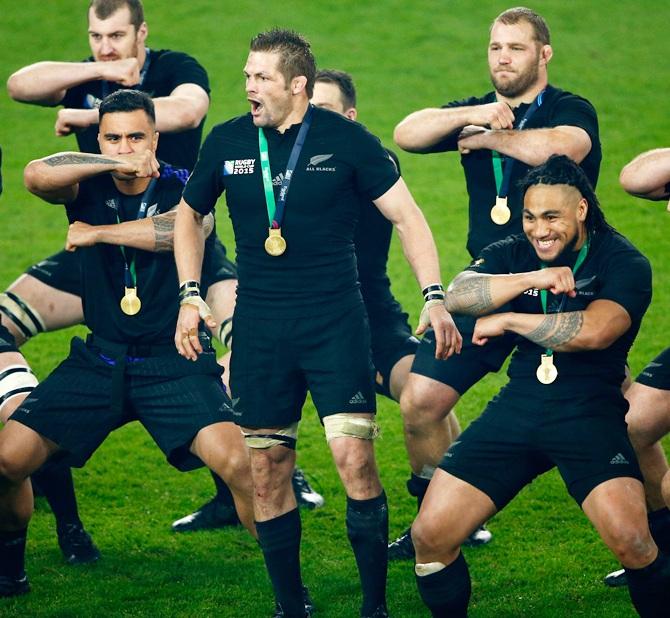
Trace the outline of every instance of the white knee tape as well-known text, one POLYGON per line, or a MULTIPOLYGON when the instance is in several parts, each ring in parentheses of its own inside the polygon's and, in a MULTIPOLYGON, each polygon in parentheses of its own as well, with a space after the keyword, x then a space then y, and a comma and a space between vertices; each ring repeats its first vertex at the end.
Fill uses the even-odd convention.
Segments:
POLYGON ((373 440, 378 437, 380 432, 379 425, 371 418, 356 417, 346 413, 340 413, 324 417, 323 421, 327 442, 339 437, 353 437, 365 440, 373 440))
POLYGON ((37 386, 38 380, 28 366, 22 365, 10 365, 0 370, 0 408, 12 397, 30 392, 37 386))
POLYGON ((445 563, 437 562, 432 562, 430 563, 417 563, 415 566, 415 572, 417 576, 421 577, 433 574, 438 572, 446 567, 445 563))
POLYGON ((246 443, 249 448, 258 449, 267 449, 272 447, 281 445, 291 449, 295 449, 297 440, 298 426, 297 422, 281 429, 271 430, 266 433, 250 433, 243 431, 244 438, 246 443))
POLYGON ((43 320, 37 311, 25 300, 11 292, 0 293, 0 309, 15 325, 19 329, 26 339, 46 330, 43 320))

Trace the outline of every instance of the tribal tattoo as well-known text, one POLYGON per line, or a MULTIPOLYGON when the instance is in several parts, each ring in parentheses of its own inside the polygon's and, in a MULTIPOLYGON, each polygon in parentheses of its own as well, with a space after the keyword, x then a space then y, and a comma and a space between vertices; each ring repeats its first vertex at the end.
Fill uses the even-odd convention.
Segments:
POLYGON ((174 241, 174 228, 176 215, 176 211, 170 211, 170 212, 157 216, 151 218, 154 228, 154 251, 159 252, 169 252, 173 251, 174 241))
POLYGON ((547 315, 536 329, 524 336, 531 341, 546 348, 555 349, 570 342, 578 335, 582 328, 584 319, 582 311, 552 314, 547 315))
POLYGON ((479 315, 490 311, 495 308, 493 302, 491 294, 491 286, 490 277, 486 276, 475 276, 470 275, 463 277, 458 276, 448 288, 445 300, 446 307, 449 312, 462 313, 470 315, 479 315))
POLYGON ((99 155, 95 155, 83 153, 68 153, 66 154, 50 156, 44 159, 44 163, 52 167, 64 165, 100 164, 118 165, 118 162, 112 159, 105 158, 99 155))
MULTIPOLYGON (((174 248, 174 230, 176 215, 176 210, 172 210, 168 212, 151 218, 154 228, 154 252, 171 252, 174 248)), ((204 235, 206 239, 212 231, 214 226, 214 217, 211 213, 201 218, 201 222, 204 235)))

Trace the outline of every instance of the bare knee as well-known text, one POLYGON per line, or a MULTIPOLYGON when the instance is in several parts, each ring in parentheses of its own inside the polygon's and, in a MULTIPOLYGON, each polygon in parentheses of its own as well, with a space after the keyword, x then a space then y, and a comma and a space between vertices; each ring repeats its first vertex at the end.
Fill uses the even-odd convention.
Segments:
POLYGON ((15 456, 13 449, 6 448, 0 444, 0 478, 4 482, 0 482, 0 491, 4 488, 11 487, 15 487, 19 485, 34 471, 27 461, 22 461, 19 457, 15 456))
POLYGON ((620 523, 608 531, 608 544, 610 548, 624 566, 635 568, 640 568, 650 563, 653 559, 656 551, 656 547, 647 528, 646 522, 624 522, 620 523))
POLYGON ((444 522, 438 522, 433 518, 425 514, 420 513, 414 522, 411 529, 411 535, 417 557, 417 561, 422 562, 428 562, 438 560, 445 563, 451 562, 457 555, 461 544, 456 539, 450 539, 448 533, 448 529, 444 522))
POLYGON ((410 431, 414 428, 419 429, 429 425, 443 422, 458 400, 458 394, 450 387, 443 385, 436 389, 433 385, 424 384, 410 377, 401 395, 400 404, 406 429, 410 431))

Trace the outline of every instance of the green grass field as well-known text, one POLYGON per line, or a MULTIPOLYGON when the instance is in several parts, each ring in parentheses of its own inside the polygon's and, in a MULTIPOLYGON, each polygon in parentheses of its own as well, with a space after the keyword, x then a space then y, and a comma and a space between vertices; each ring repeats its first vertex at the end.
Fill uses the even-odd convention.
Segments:
MULTIPOLYGON (((208 498, 213 486, 206 471, 182 475, 170 468, 139 425, 130 425, 113 434, 84 469, 75 472, 83 520, 104 554, 99 564, 82 568, 65 567, 57 546, 53 518, 44 503, 39 504, 29 532, 27 567, 34 590, 28 597, 0 602, 0 616, 193 616, 254 617, 271 615, 272 598, 259 549, 241 529, 186 535, 172 535, 169 524, 208 498)), ((262 3, 196 0, 145 0, 151 47, 180 49, 196 56, 209 71, 213 90, 208 125, 247 111, 241 75, 250 37, 274 24, 301 30, 311 40, 319 66, 350 70, 359 86, 359 118, 390 147, 393 126, 410 111, 489 90, 485 51, 490 20, 509 5, 498 1, 436 0, 317 3, 296 0, 262 3)), ((603 161, 598 192, 609 219, 649 257, 655 270, 654 299, 629 360, 634 374, 668 343, 666 308, 670 303, 666 205, 645 203, 625 195, 616 181, 622 165, 640 151, 670 144, 670 119, 664 101, 670 81, 666 26, 670 17, 669 4, 645 0, 570 2, 552 0, 531 5, 549 20, 555 54, 549 70, 552 83, 590 98, 600 115, 603 161)), ((617 565, 553 472, 533 484, 489 524, 495 538, 489 546, 466 551, 473 581, 472 617, 564 616, 615 617, 634 615, 626 591, 605 589, 600 578, 617 565)), ((5 192, 0 200, 0 285, 3 289, 31 264, 55 252, 64 242, 66 222, 61 209, 41 203, 22 188, 22 170, 28 160, 61 150, 76 149, 75 139, 54 137, 55 110, 16 104, 0 90, 0 143, 3 147, 5 192)), ((303 514, 303 576, 323 618, 358 616, 358 578, 344 531, 344 499, 311 403, 305 407, 298 459, 327 501, 322 510, 303 514)), ((77 60, 88 55, 84 0, 29 1, 16 4, 0 0, 1 79, 20 67, 39 60, 77 60)), ((420 156, 400 154, 406 180, 424 209, 440 248, 444 279, 449 279, 465 265, 466 193, 457 155, 420 156)), ((376 445, 382 478, 389 496, 392 536, 412 520, 415 506, 403 487, 408 472, 397 405, 379 400, 383 436, 376 445)), ((393 563, 389 571, 389 606, 394 617, 428 616, 416 592, 411 563, 393 563)), ((23 349, 41 379, 65 356, 71 331, 43 335, 23 349)), ((416 321, 421 298, 396 242, 389 263, 396 295, 416 321)), ((457 410, 464 425, 474 418, 504 380, 503 374, 487 378, 464 397, 457 410)), ((220 233, 232 248, 225 208, 219 210, 220 233)))

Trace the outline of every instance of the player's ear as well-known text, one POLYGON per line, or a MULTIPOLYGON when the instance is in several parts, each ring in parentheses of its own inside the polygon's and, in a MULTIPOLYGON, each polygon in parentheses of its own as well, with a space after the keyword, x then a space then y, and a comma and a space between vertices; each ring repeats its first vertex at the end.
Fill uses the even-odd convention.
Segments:
POLYGON ((145 41, 148 35, 148 27, 145 21, 140 26, 137 31, 137 39, 139 44, 144 44, 145 41))
POLYGON ((297 76, 292 79, 291 84, 291 94, 295 95, 299 94, 305 90, 307 83, 307 78, 304 76, 297 76))
POLYGON ((553 48, 549 45, 543 45, 540 52, 540 64, 546 66, 549 62, 553 56, 553 48))
POLYGON ((585 221, 588 213, 588 203, 586 199, 582 197, 578 204, 577 217, 579 222, 582 223, 585 221))
POLYGON ((344 114, 346 118, 350 119, 355 121, 357 117, 357 112, 356 108, 352 107, 352 108, 347 109, 344 114))

